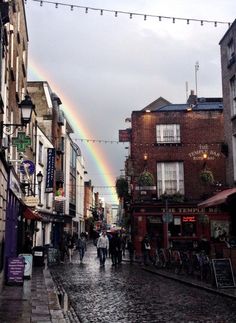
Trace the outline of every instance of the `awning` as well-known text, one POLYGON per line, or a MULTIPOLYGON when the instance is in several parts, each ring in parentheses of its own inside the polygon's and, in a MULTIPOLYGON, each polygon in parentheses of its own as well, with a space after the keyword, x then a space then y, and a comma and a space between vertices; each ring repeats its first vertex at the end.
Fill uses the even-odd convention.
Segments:
POLYGON ((225 203, 227 203, 227 200, 231 195, 236 194, 236 188, 230 188, 232 189, 227 189, 220 192, 208 199, 198 204, 198 207, 203 208, 219 205, 225 203))
POLYGON ((23 214, 26 220, 27 219, 36 220, 40 220, 43 218, 35 211, 34 211, 27 207, 23 212, 23 214))

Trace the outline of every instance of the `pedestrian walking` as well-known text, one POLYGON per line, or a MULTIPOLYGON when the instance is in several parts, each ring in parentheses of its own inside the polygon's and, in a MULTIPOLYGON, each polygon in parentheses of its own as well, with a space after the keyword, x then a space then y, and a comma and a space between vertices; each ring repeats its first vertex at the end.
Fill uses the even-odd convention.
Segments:
POLYGON ((141 243, 141 247, 143 256, 143 261, 144 265, 149 265, 147 264, 151 261, 150 252, 151 248, 149 239, 147 233, 144 237, 144 238, 141 243))
POLYGON ((60 262, 63 263, 64 263, 65 259, 65 256, 67 252, 67 249, 65 237, 63 236, 60 241, 59 244, 60 258, 60 262))
POLYGON ((134 245, 130 237, 127 242, 127 249, 129 253, 129 256, 130 264, 133 264, 134 258, 134 254, 135 250, 134 245))
POLYGON ((103 231, 101 236, 98 238, 97 245, 98 250, 99 254, 100 262, 100 266, 104 266, 105 264, 106 259, 107 251, 109 248, 109 242, 108 238, 106 234, 106 231, 103 231))
POLYGON ((72 262, 72 258, 73 250, 74 246, 72 236, 69 234, 67 238, 67 244, 68 252, 69 260, 70 264, 72 262))
POLYGON ((114 236, 111 237, 109 245, 109 250, 111 257, 113 267, 114 266, 116 266, 119 262, 119 255, 121 251, 121 241, 118 235, 118 233, 115 233, 114 236))
POLYGON ((81 235, 78 239, 77 243, 77 247, 80 257, 80 262, 82 263, 85 253, 86 249, 86 240, 85 236, 81 234, 81 235))
POLYGON ((125 252, 127 240, 127 238, 125 234, 122 234, 121 239, 121 243, 122 255, 125 256, 125 252))

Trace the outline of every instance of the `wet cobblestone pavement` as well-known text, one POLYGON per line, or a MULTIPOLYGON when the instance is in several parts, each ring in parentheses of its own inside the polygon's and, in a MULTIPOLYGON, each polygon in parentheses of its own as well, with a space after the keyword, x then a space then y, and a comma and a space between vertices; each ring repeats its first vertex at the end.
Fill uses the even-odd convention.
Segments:
POLYGON ((107 260, 104 268, 100 268, 99 262, 96 256, 96 249, 93 245, 89 245, 83 264, 79 263, 77 254, 74 255, 73 264, 69 264, 61 265, 51 268, 51 272, 56 283, 63 287, 68 295, 73 312, 77 313, 78 320, 75 315, 70 322, 95 323, 99 322, 106 323, 156 323, 160 322, 187 323, 197 322, 216 323, 232 323, 236 322, 236 301, 179 283, 153 274, 143 270, 139 265, 131 265, 126 262, 122 263, 119 267, 113 267, 109 258, 107 260))

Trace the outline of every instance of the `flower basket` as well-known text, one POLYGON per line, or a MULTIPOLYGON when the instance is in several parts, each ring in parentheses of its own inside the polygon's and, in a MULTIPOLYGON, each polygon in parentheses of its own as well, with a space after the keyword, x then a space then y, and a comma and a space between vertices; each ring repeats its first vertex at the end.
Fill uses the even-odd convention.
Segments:
POLYGON ((154 179, 153 175, 149 172, 147 171, 145 171, 141 173, 138 178, 138 185, 141 187, 149 186, 153 186, 154 184, 154 179))
POLYGON ((212 171, 208 170, 204 170, 200 172, 200 180, 205 184, 213 184, 214 181, 214 177, 212 171))

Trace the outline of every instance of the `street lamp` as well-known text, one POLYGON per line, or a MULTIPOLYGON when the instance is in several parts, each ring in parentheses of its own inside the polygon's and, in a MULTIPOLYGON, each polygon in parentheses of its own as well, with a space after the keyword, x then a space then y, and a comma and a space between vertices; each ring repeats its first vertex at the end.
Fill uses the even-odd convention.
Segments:
POLYGON ((35 106, 32 102, 31 99, 29 95, 26 95, 24 100, 21 101, 18 106, 21 112, 21 124, 4 124, 2 120, 0 123, 0 139, 4 138, 3 137, 3 133, 4 127, 10 129, 8 128, 14 127, 14 129, 12 133, 19 127, 26 126, 31 120, 32 111, 34 110, 35 106))
POLYGON ((36 174, 38 184, 39 198, 39 205, 43 205, 41 203, 41 186, 43 179, 43 175, 40 170, 37 175, 36 174))

